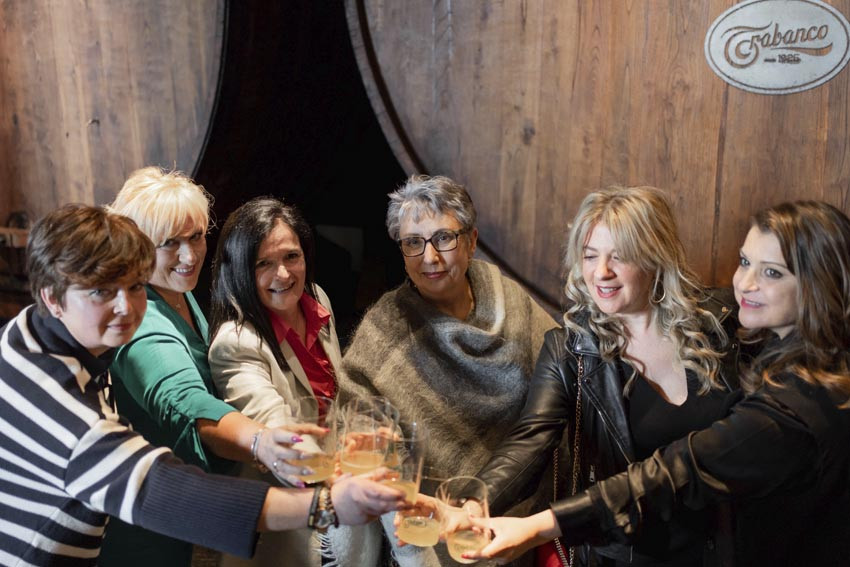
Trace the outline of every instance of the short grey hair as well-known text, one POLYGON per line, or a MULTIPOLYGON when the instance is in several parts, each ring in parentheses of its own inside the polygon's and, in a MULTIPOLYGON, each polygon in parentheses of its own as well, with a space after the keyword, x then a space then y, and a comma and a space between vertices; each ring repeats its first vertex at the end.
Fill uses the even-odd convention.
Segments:
POLYGON ((454 216, 462 226, 462 230, 469 231, 476 227, 477 215, 472 200, 464 186, 444 176, 411 175, 403 185, 389 195, 389 203, 386 220, 386 225, 390 238, 396 241, 399 237, 401 221, 412 214, 413 220, 417 222, 424 216, 447 214, 454 216))

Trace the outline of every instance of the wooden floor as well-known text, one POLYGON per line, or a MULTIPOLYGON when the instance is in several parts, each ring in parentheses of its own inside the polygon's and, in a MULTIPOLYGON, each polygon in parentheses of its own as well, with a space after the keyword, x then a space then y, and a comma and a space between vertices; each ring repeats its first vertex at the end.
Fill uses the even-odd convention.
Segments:
POLYGON ((199 546, 194 546, 192 561, 192 567, 216 567, 218 563, 221 554, 219 552, 199 546))

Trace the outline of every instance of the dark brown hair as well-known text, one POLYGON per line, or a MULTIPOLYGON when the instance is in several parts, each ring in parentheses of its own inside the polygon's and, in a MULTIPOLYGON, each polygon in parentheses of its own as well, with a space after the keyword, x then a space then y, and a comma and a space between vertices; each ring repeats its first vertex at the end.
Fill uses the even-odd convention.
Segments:
POLYGON ((64 304, 65 293, 70 285, 92 287, 112 282, 129 274, 138 273, 141 279, 147 280, 153 271, 155 256, 154 245, 131 219, 108 211, 101 207, 72 204, 62 207, 46 215, 36 222, 30 233, 27 248, 27 266, 31 293, 41 314, 47 314, 47 308, 40 295, 41 290, 47 288, 58 303, 64 304))
POLYGON ((256 280, 256 262, 260 247, 280 220, 294 232, 303 251, 306 269, 305 292, 316 299, 314 283, 314 241, 310 227, 298 209, 276 198, 268 196, 255 198, 245 203, 231 213, 222 227, 213 264, 213 279, 209 335, 212 339, 225 322, 234 321, 238 329, 247 321, 255 328, 262 339, 268 344, 280 366, 285 367, 286 363, 274 333, 272 323, 257 293, 256 280))
MULTIPOLYGON (((761 211, 753 217, 752 225, 763 232, 775 235, 789 270, 797 279, 797 315, 794 328, 784 340, 766 347, 751 367, 742 373, 742 385, 750 391, 782 372, 790 371, 810 383, 836 391, 850 402, 850 219, 834 206, 818 201, 799 201, 779 205, 761 211)), ((741 332, 742 339, 749 342, 764 340, 768 336, 762 329, 741 332)))

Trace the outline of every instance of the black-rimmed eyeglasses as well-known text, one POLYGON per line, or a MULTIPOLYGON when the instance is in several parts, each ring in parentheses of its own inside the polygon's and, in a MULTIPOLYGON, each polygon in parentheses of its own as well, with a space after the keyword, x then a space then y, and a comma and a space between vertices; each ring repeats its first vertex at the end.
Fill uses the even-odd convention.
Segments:
POLYGON ((414 257, 424 254, 426 245, 430 242, 436 251, 445 252, 456 249, 458 244, 458 236, 467 232, 465 229, 460 231, 443 230, 436 232, 429 238, 414 236, 402 238, 397 241, 403 255, 407 257, 414 257))

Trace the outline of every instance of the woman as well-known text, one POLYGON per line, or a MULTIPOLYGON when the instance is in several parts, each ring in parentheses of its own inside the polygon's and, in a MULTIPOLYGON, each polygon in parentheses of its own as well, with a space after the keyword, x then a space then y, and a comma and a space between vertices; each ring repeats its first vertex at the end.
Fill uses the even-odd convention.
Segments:
POLYGON ((496 538, 481 554, 510 556, 529 545, 561 534, 565 545, 594 540, 627 541, 654 536, 653 518, 665 518, 678 509, 699 509, 708 503, 733 498, 737 502, 738 526, 736 557, 738 565, 846 565, 850 554, 850 451, 850 287, 850 221, 841 211, 825 203, 806 201, 779 205, 757 213, 743 245, 733 283, 744 340, 760 343, 762 350, 741 379, 748 396, 723 420, 655 452, 652 457, 574 497, 554 503, 550 509, 526 519, 493 520, 496 538))
MULTIPOLYGON (((313 280, 313 242, 310 228, 296 209, 276 199, 267 197, 250 200, 233 212, 223 226, 214 262, 211 327, 210 365, 214 382, 223 399, 248 417, 269 427, 283 426, 292 417, 295 398, 307 396, 333 398, 336 393, 336 370, 340 365, 341 355, 329 298, 313 280)), ((311 540, 311 531, 265 536, 252 565, 280 565, 283 552, 292 565, 319 565, 318 543, 311 540)), ((253 475, 249 468, 244 474, 253 475)), ((227 564, 237 563, 228 558, 227 564)))
MULTIPOLYGON (((336 522, 359 523, 401 505, 400 493, 362 478, 341 480, 330 489, 311 490, 270 488, 267 484, 205 474, 180 462, 169 449, 152 447, 115 412, 108 369, 116 348, 132 339, 147 309, 145 285, 154 265, 154 246, 130 219, 93 207, 69 205, 45 216, 33 226, 28 245, 28 277, 36 305, 27 308, 0 330, 0 467, 4 497, 0 499, 0 562, 18 565, 95 566, 108 516, 210 547, 247 556, 253 552, 258 530, 282 530, 336 522)), ((282 450, 282 459, 295 452, 282 450)))
MULTIPOLYGON (((340 377, 340 399, 346 400, 354 396, 383 395, 399 410, 402 419, 425 422, 431 436, 424 465, 457 474, 473 474, 488 460, 522 407, 535 357, 539 351, 545 331, 557 325, 518 284, 502 276, 496 266, 472 259, 477 243, 476 210, 464 187, 445 177, 414 176, 391 195, 386 224, 390 237, 398 243, 409 281, 387 293, 365 314, 343 359, 343 371, 340 377)), ((394 551, 401 565, 453 565, 442 547, 438 548, 441 558, 434 557, 434 549, 409 546, 394 551)), ((362 539, 361 557, 352 565, 374 565, 375 539, 362 539)), ((337 557, 357 557, 352 550, 338 551, 337 557)))
MULTIPOLYGON (((298 468, 285 464, 280 457, 293 435, 281 429, 271 430, 239 413, 236 409, 216 397, 207 359, 208 339, 207 322, 192 294, 206 254, 206 234, 209 222, 209 198, 205 191, 179 172, 166 172, 154 166, 133 172, 111 206, 112 210, 132 218, 156 245, 155 268, 146 289, 147 313, 132 341, 118 350, 110 370, 116 378, 115 393, 119 411, 129 419, 134 428, 154 444, 171 448, 181 459, 211 472, 234 473, 234 460, 276 468, 279 475, 292 479, 298 468)), ((149 564, 187 566, 193 549, 185 543, 113 521, 108 529, 101 565, 149 564)))
MULTIPOLYGON (((716 299, 709 299, 688 267, 671 209, 663 193, 652 187, 613 188, 589 194, 581 204, 572 225, 566 251, 567 279, 565 289, 571 305, 564 315, 565 328, 548 332, 529 390, 529 395, 520 419, 479 475, 489 487, 493 514, 502 514, 508 505, 542 482, 553 482, 541 476, 556 444, 566 435, 572 460, 564 468, 572 477, 557 484, 557 498, 625 470, 631 463, 649 456, 658 447, 724 417, 736 397, 737 378, 734 366, 736 349, 727 346, 727 335, 720 323, 729 320, 730 308, 716 299)), ((715 520, 713 513, 683 513, 676 516, 666 530, 637 548, 619 545, 571 550, 546 545, 538 554, 552 565, 568 562, 567 555, 578 563, 694 566, 715 558, 715 538, 707 537, 715 520)))

